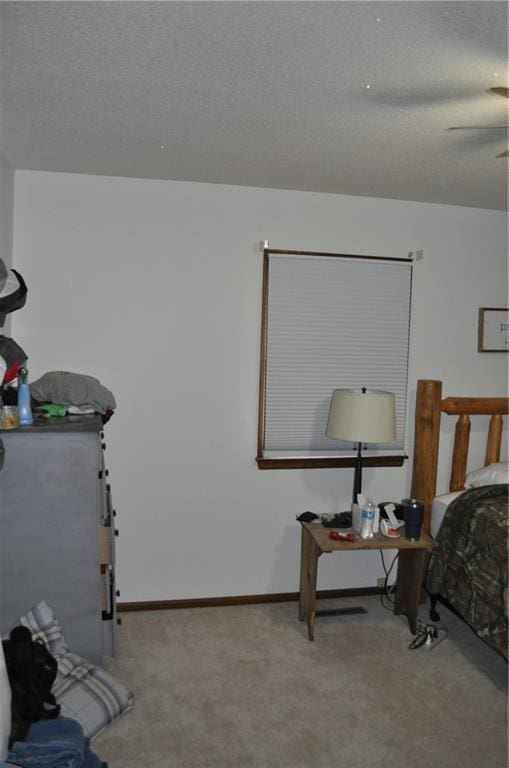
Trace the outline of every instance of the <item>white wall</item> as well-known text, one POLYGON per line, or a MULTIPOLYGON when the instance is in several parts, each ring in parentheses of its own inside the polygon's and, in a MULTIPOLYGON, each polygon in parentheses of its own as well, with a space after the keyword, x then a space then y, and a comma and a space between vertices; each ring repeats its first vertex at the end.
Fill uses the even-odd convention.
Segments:
POLYGON ((13 223, 14 185, 14 171, 0 148, 0 255, 6 266, 12 266, 12 245, 13 223))
MULTIPOLYGON (((445 394, 503 394, 507 387, 505 356, 476 353, 477 309, 481 306, 507 306, 505 214, 491 211, 366 198, 176 182, 124 179, 22 171, 16 173, 14 262, 30 288, 26 308, 13 317, 15 339, 28 351, 31 379, 52 368, 95 374, 117 396, 118 410, 105 431, 114 498, 119 514, 118 569, 122 601, 171 599, 297 591, 300 533, 294 515, 308 509, 318 512, 339 511, 349 505, 353 470, 260 471, 255 467, 262 260, 254 245, 265 238, 274 247, 404 256, 411 250, 424 249, 424 258, 414 269, 414 301, 409 384, 408 448, 411 452, 416 380, 420 377, 444 379, 445 394)), ((319 588, 373 586, 381 573, 378 552, 364 552, 322 559, 319 588)), ((403 498, 410 491, 410 462, 403 468, 365 470, 364 488, 378 500, 403 498)), ((472 467, 483 463, 474 428, 472 467)), ((448 466, 440 469, 444 491, 448 466)))
MULTIPOLYGON (((8 268, 12 263, 13 218, 14 193, 14 171, 2 150, 0 148, 0 257, 8 268)), ((0 332, 4 335, 9 335, 10 331, 10 316, 7 315, 4 327, 0 326, 0 332)))

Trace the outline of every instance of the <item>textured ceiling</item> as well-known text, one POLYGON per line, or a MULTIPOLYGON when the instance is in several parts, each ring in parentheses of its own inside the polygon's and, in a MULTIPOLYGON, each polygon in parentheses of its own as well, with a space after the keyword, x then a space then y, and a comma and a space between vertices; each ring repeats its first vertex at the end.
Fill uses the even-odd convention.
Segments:
POLYGON ((447 131, 447 126, 506 124, 508 101, 485 92, 490 87, 507 84, 507 4, 503 2, 213 2, 0 2, 0 145, 15 168, 197 181, 365 195, 492 208, 506 207, 508 161, 494 157, 508 147, 506 130, 447 131))

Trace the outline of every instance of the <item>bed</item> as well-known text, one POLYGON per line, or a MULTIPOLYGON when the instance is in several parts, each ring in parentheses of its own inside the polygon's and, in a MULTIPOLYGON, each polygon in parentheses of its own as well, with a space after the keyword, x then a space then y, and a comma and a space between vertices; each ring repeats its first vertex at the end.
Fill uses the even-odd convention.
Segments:
POLYGON ((469 624, 484 641, 507 659, 507 589, 508 501, 507 468, 502 483, 500 475, 494 480, 493 467, 501 467, 500 456, 504 415, 508 413, 509 398, 473 397, 442 397, 442 382, 434 380, 419 380, 417 389, 414 452, 411 497, 422 499, 425 505, 423 529, 435 537, 440 546, 431 556, 425 585, 431 600, 431 609, 434 614, 437 600, 444 601, 469 624), (484 465, 488 469, 478 471, 474 487, 465 490, 471 420, 473 416, 490 416, 484 465), (441 415, 457 416, 448 495, 436 497, 441 415))

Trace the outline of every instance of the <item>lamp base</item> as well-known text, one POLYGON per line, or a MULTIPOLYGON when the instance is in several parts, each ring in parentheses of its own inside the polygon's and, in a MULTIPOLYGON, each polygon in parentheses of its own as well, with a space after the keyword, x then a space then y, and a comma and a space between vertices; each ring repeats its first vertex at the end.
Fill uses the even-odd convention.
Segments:
POLYGON ((361 492, 362 480, 362 444, 360 441, 357 445, 357 453, 355 467, 353 486, 352 505, 356 504, 358 496, 361 492))

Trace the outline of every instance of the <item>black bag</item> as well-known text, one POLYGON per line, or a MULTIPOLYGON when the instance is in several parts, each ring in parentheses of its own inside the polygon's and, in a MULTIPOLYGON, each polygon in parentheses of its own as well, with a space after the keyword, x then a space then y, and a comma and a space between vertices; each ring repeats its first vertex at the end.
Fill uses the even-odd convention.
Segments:
POLYGON ((42 641, 33 641, 30 630, 24 626, 16 626, 10 633, 8 640, 3 641, 3 647, 11 691, 11 723, 10 746, 15 741, 23 741, 32 723, 45 719, 53 719, 59 716, 60 709, 51 690, 57 671, 57 663, 42 641))

